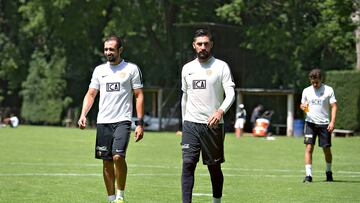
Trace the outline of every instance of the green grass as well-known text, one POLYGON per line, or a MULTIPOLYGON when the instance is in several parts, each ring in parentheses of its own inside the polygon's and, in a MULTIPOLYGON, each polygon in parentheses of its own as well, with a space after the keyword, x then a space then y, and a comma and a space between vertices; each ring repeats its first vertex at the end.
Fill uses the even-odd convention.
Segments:
MULTIPOLYGON (((242 202, 360 202, 360 137, 338 138, 333 138, 333 168, 335 182, 331 183, 324 182, 325 176, 324 172, 325 166, 322 149, 316 146, 314 154, 313 173, 314 182, 310 184, 302 183, 304 172, 303 158, 304 148, 301 138, 289 137, 277 137, 273 142, 262 138, 246 137, 237 140, 232 133, 228 133, 225 140, 225 152, 226 162, 222 165, 225 178, 223 196, 223 202, 233 203, 242 202)), ((84 202, 107 203, 106 193, 102 177, 102 165, 101 161, 94 159, 94 152, 95 130, 83 130, 54 127, 24 126, 15 129, 7 128, 0 128, 0 203, 20 202, 47 203, 80 203, 84 202)), ((128 177, 126 189, 126 202, 143 203, 181 202, 180 182, 181 168, 181 158, 180 137, 175 136, 175 132, 145 132, 145 138, 137 144, 132 139, 127 152, 128 171, 128 177)), ((193 202, 211 202, 211 186, 207 168, 200 163, 197 168, 195 181, 193 202)))

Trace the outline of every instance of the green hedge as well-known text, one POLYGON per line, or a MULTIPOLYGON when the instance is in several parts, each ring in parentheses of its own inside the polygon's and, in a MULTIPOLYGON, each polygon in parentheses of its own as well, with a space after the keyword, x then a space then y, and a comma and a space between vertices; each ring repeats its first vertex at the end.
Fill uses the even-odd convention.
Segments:
POLYGON ((359 131, 360 129, 360 71, 326 71, 325 85, 326 84, 334 88, 338 108, 337 111, 337 115, 335 128, 341 129, 345 129, 359 131))

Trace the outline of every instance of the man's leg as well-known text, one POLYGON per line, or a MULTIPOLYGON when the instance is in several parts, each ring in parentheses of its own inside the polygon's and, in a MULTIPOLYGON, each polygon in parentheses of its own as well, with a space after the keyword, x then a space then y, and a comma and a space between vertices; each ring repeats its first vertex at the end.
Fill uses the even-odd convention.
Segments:
POLYGON ((117 188, 116 195, 116 199, 119 200, 124 200, 125 196, 125 190, 127 174, 127 164, 125 158, 130 136, 130 130, 131 122, 127 121, 122 121, 124 122, 120 122, 113 125, 114 129, 114 134, 113 132, 114 139, 112 145, 112 158, 114 162, 115 170, 115 174, 116 190, 117 188))
POLYGON ((219 199, 219 203, 222 196, 222 192, 224 179, 220 164, 215 164, 217 165, 208 165, 208 169, 211 177, 212 188, 213 194, 214 199, 219 199))
POLYGON ((318 130, 315 124, 309 122, 305 122, 304 139, 305 149, 305 153, 304 158, 306 175, 303 182, 312 182, 312 153, 313 155, 314 146, 316 142, 316 135, 318 134, 318 130))
POLYGON ((325 156, 326 166, 326 181, 333 181, 332 170, 332 157, 331 148, 329 147, 324 147, 323 150, 325 156))
POLYGON ((239 128, 235 128, 235 134, 237 138, 240 138, 241 136, 241 129, 239 128))
POLYGON ((312 152, 313 154, 314 145, 310 144, 306 144, 305 154, 304 163, 305 161, 305 166, 306 176, 304 182, 312 182, 312 152), (310 176, 311 178, 309 178, 310 176))
POLYGON ((182 197, 183 203, 191 203, 192 201, 192 192, 194 184, 194 180, 195 180, 194 174, 196 166, 196 162, 192 163, 187 163, 183 162, 182 169, 182 175, 181 179, 182 187, 182 197))
POLYGON ((240 128, 239 132, 240 136, 240 138, 243 134, 243 128, 240 128))
POLYGON ((115 195, 115 179, 114 168, 114 164, 112 160, 103 160, 103 176, 104 180, 108 195, 109 196, 115 195))
POLYGON ((329 147, 324 147, 323 150, 325 157, 325 159, 326 163, 330 163, 331 165, 332 161, 332 157, 331 148, 329 147))
POLYGON ((200 153, 200 149, 199 130, 202 124, 198 124, 186 121, 184 121, 183 125, 182 142, 181 140, 182 152, 182 174, 181 178, 182 196, 183 203, 192 203, 192 192, 194 184, 195 179, 194 175, 197 163, 199 161, 200 153))
POLYGON ((125 188, 127 173, 127 165, 124 157, 119 155, 114 155, 113 158, 115 166, 115 176, 117 185, 117 189, 120 190, 124 190, 125 188))

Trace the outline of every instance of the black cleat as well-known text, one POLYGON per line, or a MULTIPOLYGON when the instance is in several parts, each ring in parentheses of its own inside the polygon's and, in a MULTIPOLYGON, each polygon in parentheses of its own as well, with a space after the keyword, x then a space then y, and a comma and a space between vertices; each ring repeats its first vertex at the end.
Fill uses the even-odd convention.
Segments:
POLYGON ((312 182, 312 177, 310 176, 305 176, 304 180, 302 181, 305 183, 312 182))
POLYGON ((333 180, 332 172, 331 171, 327 171, 326 174, 326 181, 330 182, 334 181, 333 180))

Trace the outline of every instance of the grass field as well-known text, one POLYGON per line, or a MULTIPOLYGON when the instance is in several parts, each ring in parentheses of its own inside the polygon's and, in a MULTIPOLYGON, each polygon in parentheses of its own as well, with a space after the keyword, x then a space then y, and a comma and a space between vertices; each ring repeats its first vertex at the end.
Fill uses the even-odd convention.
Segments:
MULTIPOLYGON (((236 139, 232 133, 227 133, 225 141, 225 152, 226 162, 222 165, 225 178, 223 196, 223 202, 233 203, 244 202, 360 202, 360 137, 338 138, 333 138, 333 161, 334 183, 324 182, 325 176, 324 171, 325 165, 321 148, 316 147, 314 154, 313 173, 314 182, 310 184, 302 183, 304 172, 303 160, 304 148, 301 138, 278 136, 272 141, 260 138, 247 137, 236 139)), ((91 129, 83 130, 55 127, 21 126, 15 129, 7 128, 0 128, 0 203, 22 202, 45 203, 106 203, 107 199, 102 177, 102 162, 93 158, 94 150, 95 130, 91 129)), ((139 143, 135 143, 132 139, 127 153, 128 171, 128 177, 126 191, 127 202, 138 203, 146 203, 181 202, 180 182, 181 168, 181 160, 180 137, 175 136, 175 132, 145 132, 145 138, 139 143)), ((211 185, 207 169, 201 164, 197 166, 193 202, 212 202, 211 185)))

